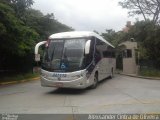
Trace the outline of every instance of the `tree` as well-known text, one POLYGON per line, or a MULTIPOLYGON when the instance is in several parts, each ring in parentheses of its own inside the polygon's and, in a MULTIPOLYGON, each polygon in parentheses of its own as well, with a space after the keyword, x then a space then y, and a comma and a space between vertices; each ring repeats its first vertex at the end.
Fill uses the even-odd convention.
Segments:
POLYGON ((46 40, 47 37, 51 34, 58 32, 73 30, 73 29, 57 21, 52 13, 51 14, 43 15, 40 11, 36 10, 30 8, 33 2, 32 0, 0 0, 0 43, 1 41, 0 48, 0 57, 1 55, 0 64, 0 70, 9 70, 14 69, 15 71, 19 71, 23 72, 32 69, 34 47, 37 42, 41 40, 46 40))
POLYGON ((121 32, 121 34, 119 34, 117 38, 118 38, 117 41, 120 42, 129 40, 130 38, 134 38, 138 43, 140 55, 140 60, 144 60, 153 61, 154 65, 153 67, 160 68, 160 52, 159 54, 160 48, 160 27, 159 25, 155 25, 153 21, 147 20, 145 21, 138 21, 132 26, 128 32, 129 33, 125 33, 121 32))
POLYGON ((122 6, 122 7, 131 10, 128 12, 129 16, 142 15, 145 21, 148 19, 151 19, 156 25, 156 23, 160 23, 159 19, 160 9, 160 1, 158 0, 122 0, 124 1, 118 3, 122 6))
POLYGON ((99 32, 95 30, 92 31, 95 32, 97 34, 99 34, 99 32))
POLYGON ((0 57, 1 55, 0 64, 0 68, 3 69, 11 69, 11 67, 16 66, 17 69, 20 64, 16 61, 24 61, 23 59, 19 59, 25 57, 32 53, 34 47, 35 41, 36 40, 38 36, 37 32, 33 29, 29 28, 29 27, 24 25, 22 21, 16 16, 15 11, 10 5, 3 3, 0 2, 0 30, 1 28, 0 37, 0 43, 1 41, 0 48, 0 57))
POLYGON ((3 47, 3 51, 6 51, 11 50, 10 53, 22 55, 25 54, 25 50, 29 50, 31 48, 30 45, 31 45, 38 34, 32 29, 31 29, 28 27, 23 25, 23 22, 17 18, 14 11, 10 6, 0 3, 0 26, 2 30, 0 33, 1 42, 4 44, 0 44, 1 48, 0 46, 1 50, 3 47), (8 47, 8 45, 12 46, 13 47, 8 47))
POLYGON ((101 34, 102 38, 103 37, 109 42, 115 46, 119 45, 118 44, 118 40, 120 39, 116 38, 119 36, 119 33, 116 32, 112 29, 106 29, 106 32, 101 34))
POLYGON ((61 32, 69 31, 73 30, 72 28, 57 21, 55 18, 53 13, 45 15, 44 15, 38 10, 32 9, 28 9, 26 12, 26 25, 34 29, 38 33, 40 37, 39 39, 40 41, 42 40, 46 40, 48 37, 49 36, 54 33, 61 32))
POLYGON ((0 0, 0 2, 2 2, 9 5, 10 6, 14 9, 15 13, 16 16, 25 23, 26 19, 26 10, 30 8, 31 6, 32 4, 33 6, 34 1, 32 0, 0 0))

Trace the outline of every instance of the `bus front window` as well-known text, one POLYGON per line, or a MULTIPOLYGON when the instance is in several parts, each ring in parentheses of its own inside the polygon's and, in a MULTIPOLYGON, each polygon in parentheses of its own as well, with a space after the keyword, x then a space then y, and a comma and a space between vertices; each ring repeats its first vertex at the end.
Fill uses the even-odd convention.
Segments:
POLYGON ((50 71, 58 71, 71 72, 82 69, 84 56, 84 48, 86 40, 81 38, 78 39, 62 40, 51 40, 50 44, 49 45, 45 52, 43 61, 42 62, 42 69, 44 69, 50 71))

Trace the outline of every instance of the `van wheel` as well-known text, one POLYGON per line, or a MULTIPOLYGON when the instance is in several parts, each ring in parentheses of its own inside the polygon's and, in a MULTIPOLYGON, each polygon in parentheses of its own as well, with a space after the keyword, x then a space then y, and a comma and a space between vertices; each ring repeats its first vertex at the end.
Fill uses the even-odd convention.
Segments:
POLYGON ((97 87, 98 83, 98 75, 96 73, 94 77, 94 82, 92 86, 90 87, 93 89, 95 89, 97 87))

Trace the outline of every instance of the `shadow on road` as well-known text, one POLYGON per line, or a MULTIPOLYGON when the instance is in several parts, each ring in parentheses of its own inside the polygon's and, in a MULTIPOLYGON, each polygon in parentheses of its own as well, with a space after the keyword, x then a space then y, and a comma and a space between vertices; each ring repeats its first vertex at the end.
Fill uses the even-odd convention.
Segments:
POLYGON ((109 77, 107 78, 106 78, 102 80, 97 84, 100 85, 108 81, 113 80, 109 77))
POLYGON ((52 91, 47 92, 47 94, 60 94, 65 95, 63 94, 68 95, 69 94, 70 95, 74 95, 79 94, 77 95, 81 94, 85 94, 87 92, 86 89, 77 89, 63 88, 58 88, 52 91))

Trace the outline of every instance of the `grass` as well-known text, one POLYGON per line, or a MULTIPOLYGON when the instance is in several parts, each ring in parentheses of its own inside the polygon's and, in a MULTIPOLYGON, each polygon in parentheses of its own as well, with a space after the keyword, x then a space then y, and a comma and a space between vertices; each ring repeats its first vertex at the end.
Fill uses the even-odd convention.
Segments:
POLYGON ((144 68, 140 70, 139 73, 140 76, 153 77, 160 77, 160 70, 152 68, 144 68))
POLYGON ((4 76, 1 78, 0 79, 0 83, 5 82, 19 81, 24 80, 26 79, 31 80, 32 78, 39 77, 40 74, 38 73, 25 73, 21 74, 16 74, 12 75, 4 76))

